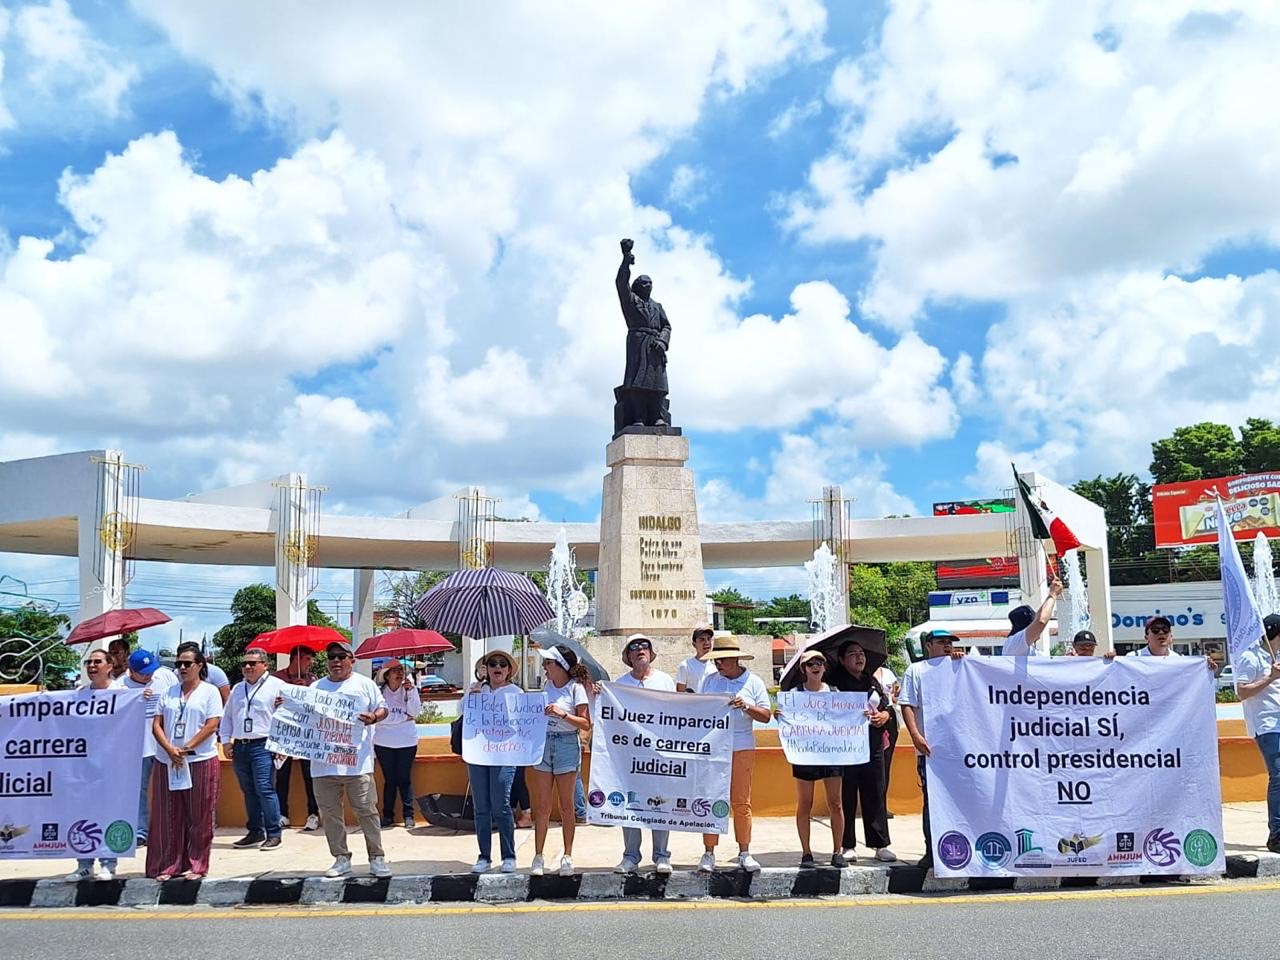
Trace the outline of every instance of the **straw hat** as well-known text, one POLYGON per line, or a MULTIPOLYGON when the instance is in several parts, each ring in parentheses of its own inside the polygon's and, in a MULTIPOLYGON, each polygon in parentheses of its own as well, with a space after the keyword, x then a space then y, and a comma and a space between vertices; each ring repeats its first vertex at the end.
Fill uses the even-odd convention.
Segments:
POLYGON ((495 657, 499 657, 505 660, 508 665, 509 677, 513 678, 518 668, 518 665, 513 656, 505 650, 494 650, 485 654, 477 663, 477 669, 488 660, 495 657))
POLYGON ((650 662, 656 659, 656 651, 653 646, 652 639, 641 633, 637 633, 628 637, 622 650, 620 658, 625 665, 629 667, 631 666, 630 662, 629 649, 632 643, 642 641, 648 645, 650 652, 650 662))
POLYGON ((754 655, 744 654, 736 637, 732 636, 723 636, 714 638, 713 648, 703 659, 707 661, 712 661, 722 659, 735 658, 741 660, 754 660, 754 655))
POLYGON ((375 683, 380 685, 385 683, 387 676, 392 669, 399 669, 405 672, 405 668, 400 660, 396 658, 392 658, 382 664, 375 677, 375 683))
POLYGON ((797 663, 802 666, 806 663, 812 660, 826 660, 825 654, 819 650, 812 649, 802 652, 797 663))

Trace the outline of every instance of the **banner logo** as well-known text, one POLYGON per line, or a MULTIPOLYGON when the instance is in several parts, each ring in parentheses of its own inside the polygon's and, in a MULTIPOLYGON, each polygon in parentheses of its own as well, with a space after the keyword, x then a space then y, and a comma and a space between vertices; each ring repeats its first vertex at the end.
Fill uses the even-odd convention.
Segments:
POLYGON ((68 830, 67 837, 68 844, 72 850, 78 853, 90 853, 99 848, 102 840, 102 830, 96 822, 87 821, 82 819, 74 822, 68 830))
POLYGON ((938 855, 942 862, 952 869, 961 869, 969 864, 971 857, 971 847, 967 837, 957 831, 949 831, 940 838, 938 845, 938 855))
POLYGON ((113 852, 120 853, 128 849, 133 844, 134 834, 132 825, 124 820, 116 820, 109 825, 105 833, 105 843, 113 852))
POLYGON ((1004 868, 1012 858, 1012 846, 1008 838, 999 832, 987 832, 978 837, 975 844, 978 855, 984 866, 994 869, 1004 868))
POLYGON ((1181 845, 1178 837, 1171 832, 1163 828, 1156 828, 1148 833, 1144 841, 1143 853, 1147 860, 1157 867, 1167 868, 1173 866, 1181 856, 1181 845))
POLYGON ((1211 833, 1202 829, 1194 829, 1186 836, 1183 846, 1184 854, 1189 862, 1196 866, 1204 867, 1210 865, 1216 859, 1218 851, 1218 843, 1211 833))

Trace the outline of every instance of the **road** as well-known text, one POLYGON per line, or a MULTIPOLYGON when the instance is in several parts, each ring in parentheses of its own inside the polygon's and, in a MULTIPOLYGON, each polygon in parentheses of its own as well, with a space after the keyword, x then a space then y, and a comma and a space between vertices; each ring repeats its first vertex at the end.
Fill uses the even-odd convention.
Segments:
POLYGON ((33 960, 85 958, 96 960, 172 960, 176 957, 312 960, 329 957, 462 958, 541 960, 726 957, 761 960, 777 957, 866 957, 881 960, 966 960, 1071 960, 1191 957, 1273 958, 1280 954, 1280 926, 1273 919, 1280 881, 1203 886, 1044 893, 872 898, 858 901, 739 903, 522 904, 514 907, 410 907, 112 911, 96 910, 2 911, 0 919, 5 956, 33 960))

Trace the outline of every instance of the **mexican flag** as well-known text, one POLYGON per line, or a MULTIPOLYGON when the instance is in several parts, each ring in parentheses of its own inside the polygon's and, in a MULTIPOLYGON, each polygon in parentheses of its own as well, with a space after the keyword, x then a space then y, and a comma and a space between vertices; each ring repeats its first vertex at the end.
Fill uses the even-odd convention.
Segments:
POLYGON ((1032 534, 1037 540, 1052 540, 1056 554, 1061 557, 1068 551, 1080 547, 1081 542, 1066 524, 1054 513, 1043 499, 1034 492, 1019 475, 1016 467, 1011 464, 1019 493, 1030 519, 1032 534))

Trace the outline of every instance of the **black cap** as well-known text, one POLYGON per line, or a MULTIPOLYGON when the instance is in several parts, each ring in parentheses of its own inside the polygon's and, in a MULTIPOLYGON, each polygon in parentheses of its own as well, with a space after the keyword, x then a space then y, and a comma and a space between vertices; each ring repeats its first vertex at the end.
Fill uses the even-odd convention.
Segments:
POLYGON ((1096 637, 1092 631, 1085 629, 1076 633, 1072 639, 1072 645, 1083 644, 1091 644, 1096 645, 1098 641, 1096 637))
POLYGON ((1280 633, 1280 615, 1275 614, 1271 614, 1262 619, 1266 637, 1268 641, 1274 640, 1280 633))
POLYGON ((1028 605, 1022 605, 1009 612, 1008 617, 1012 625, 1009 635, 1011 636, 1029 626, 1035 618, 1036 614, 1034 609, 1028 605))

